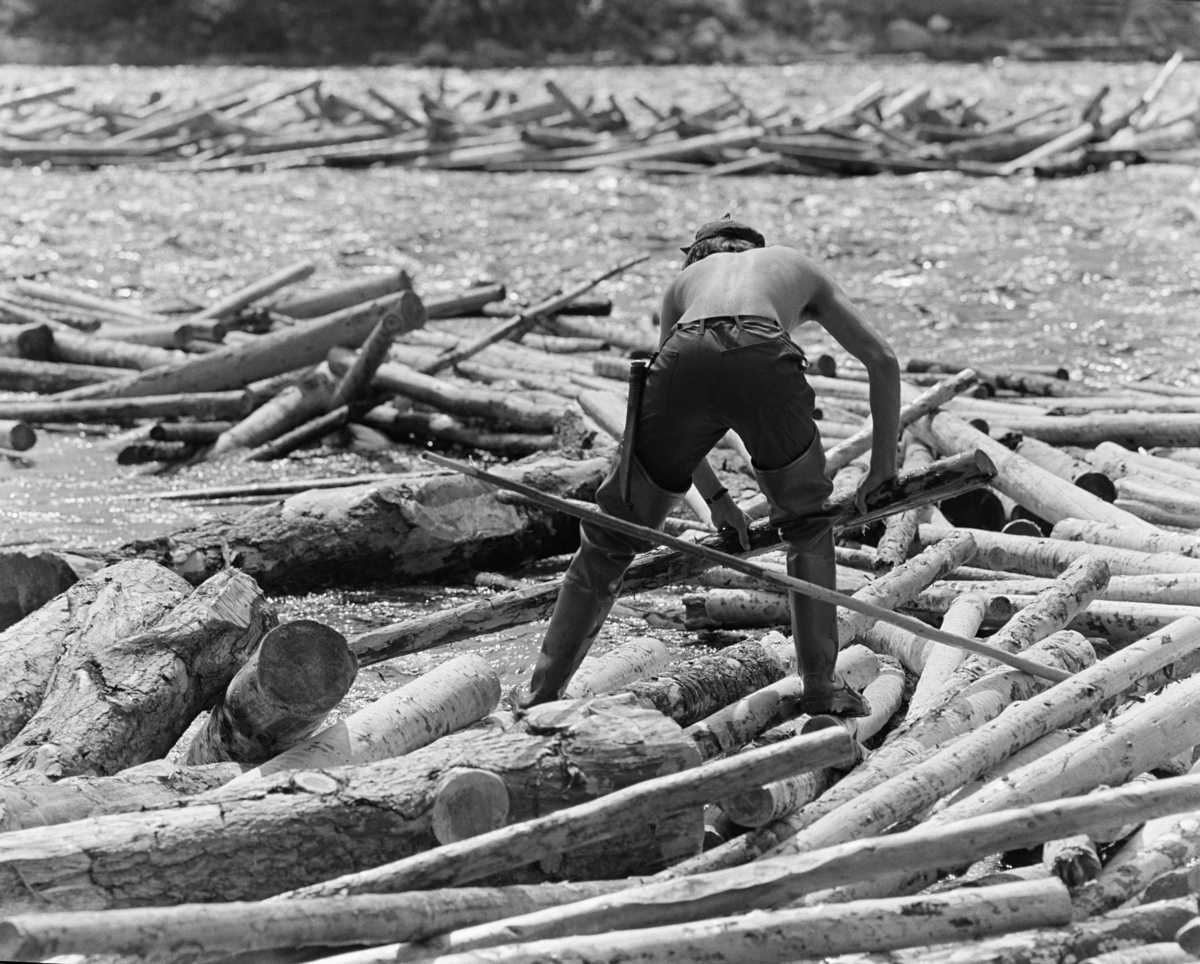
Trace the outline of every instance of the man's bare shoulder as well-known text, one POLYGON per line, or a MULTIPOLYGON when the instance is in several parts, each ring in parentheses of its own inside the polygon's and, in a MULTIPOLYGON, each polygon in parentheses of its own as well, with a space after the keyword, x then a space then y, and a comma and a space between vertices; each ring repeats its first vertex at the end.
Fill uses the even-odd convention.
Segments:
POLYGON ((796 248, 781 244, 774 244, 758 250, 759 255, 776 261, 785 263, 794 268, 821 277, 828 277, 827 271, 819 263, 796 248))

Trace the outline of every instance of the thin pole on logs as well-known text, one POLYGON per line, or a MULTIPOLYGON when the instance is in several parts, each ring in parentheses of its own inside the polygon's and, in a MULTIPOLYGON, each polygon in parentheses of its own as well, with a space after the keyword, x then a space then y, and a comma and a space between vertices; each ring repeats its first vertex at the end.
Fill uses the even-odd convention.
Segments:
POLYGON ((517 481, 505 478, 427 451, 421 458, 464 475, 519 494, 540 506, 585 520, 602 527, 642 541, 669 547, 749 575, 769 584, 856 612, 899 627, 919 637, 981 655, 1043 679, 1060 682, 1070 678, 1070 674, 1056 668, 1045 666, 978 641, 937 629, 918 620, 809 582, 779 573, 737 556, 671 536, 663 532, 610 516, 599 510, 547 494, 517 481))
POLYGON ((625 261, 603 274, 552 297, 526 310, 510 321, 498 326, 488 334, 466 345, 445 352, 420 370, 424 374, 433 375, 470 357, 492 344, 518 335, 531 328, 545 316, 568 304, 603 281, 649 259, 649 253, 625 261))

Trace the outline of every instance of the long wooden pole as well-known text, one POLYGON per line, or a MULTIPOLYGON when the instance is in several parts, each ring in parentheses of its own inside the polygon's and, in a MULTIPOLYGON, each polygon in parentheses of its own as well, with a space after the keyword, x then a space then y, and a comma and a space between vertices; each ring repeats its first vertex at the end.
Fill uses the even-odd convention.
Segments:
POLYGON ((599 510, 545 494, 534 488, 427 451, 422 458, 494 486, 516 492, 546 508, 587 520, 602 527, 642 541, 665 546, 741 572, 773 585, 898 626, 922 638, 957 647, 995 660, 1043 679, 1059 682, 1069 678, 1070 674, 1034 662, 974 640, 937 629, 918 620, 809 582, 768 569, 750 561, 706 546, 686 541, 656 530, 610 516, 599 510))
POLYGON ((601 275, 542 302, 523 312, 510 321, 498 326, 486 335, 466 345, 445 352, 421 370, 423 374, 433 375, 470 357, 492 344, 517 335, 537 323, 543 316, 553 313, 608 278, 621 273, 631 267, 649 259, 649 255, 645 254, 625 261, 601 275))

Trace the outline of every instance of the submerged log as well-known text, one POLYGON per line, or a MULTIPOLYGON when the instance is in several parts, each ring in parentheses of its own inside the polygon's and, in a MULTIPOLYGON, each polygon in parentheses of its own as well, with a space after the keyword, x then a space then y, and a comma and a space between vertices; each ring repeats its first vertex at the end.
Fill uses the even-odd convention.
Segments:
POLYGON ((0 634, 0 746, 13 739, 36 713, 46 694, 47 688, 61 663, 68 675, 82 668, 83 662, 70 656, 78 647, 94 647, 97 652, 111 651, 120 641, 149 629, 191 592, 189 585, 172 572, 147 560, 131 560, 106 568, 74 584, 69 589, 0 634))
POLYGON ((361 765, 409 753, 480 720, 497 706, 501 695, 498 675, 488 662, 474 653, 460 655, 308 738, 231 781, 230 790, 280 772, 317 769, 351 765, 361 765))
POLYGON ((268 631, 218 699, 204 725, 192 738, 184 758, 188 765, 228 762, 256 765, 272 759, 312 734, 354 683, 358 665, 340 632, 313 620, 297 620, 280 625, 268 631))
MULTIPOLYGON (((46 552, 33 555, 20 552, 1 552, 0 557, 0 630, 6 629, 49 602, 56 596, 66 591, 79 580, 77 574, 60 556, 46 552)), ((4 651, 3 636, 0 636, 0 652, 4 651)), ((0 657, 0 667, 4 666, 3 657, 0 657)))
POLYGON ((35 769, 50 776, 67 776, 90 772, 105 775, 166 754, 204 706, 211 704, 267 630, 274 626, 276 618, 254 581, 238 570, 228 570, 211 579, 142 632, 113 640, 86 631, 70 641, 55 665, 40 704, 24 726, 0 752, 0 775, 35 769))
MULTIPOLYGON (((530 713, 524 725, 505 730, 477 730, 458 734, 404 756, 358 767, 280 773, 253 784, 171 809, 139 814, 120 814, 0 835, 0 907, 7 912, 175 905, 186 902, 258 899, 409 856, 436 845, 431 814, 444 774, 465 767, 489 770, 504 780, 510 799, 510 820, 525 821, 642 781, 695 766, 699 758, 691 741, 659 713, 610 697, 530 713)), ((540 876, 623 876, 652 870, 699 849, 703 828, 699 809, 675 819, 624 826, 610 843, 568 855, 540 876)))
MULTIPOLYGON (((295 592, 336 584, 340 586, 433 579, 463 569, 496 570, 512 567, 536 557, 569 551, 577 546, 578 530, 572 519, 498 501, 492 487, 460 476, 414 473, 367 485, 307 491, 242 514, 236 520, 207 522, 159 539, 128 543, 120 552, 160 559, 195 584, 227 565, 237 565, 267 589, 295 592)), ((499 468, 555 494, 575 498, 592 498, 608 467, 605 459, 574 461, 554 456, 499 468)))
MULTIPOLYGON (((560 580, 539 585, 360 634, 350 642, 363 665, 441 645, 478 634, 548 617, 558 596, 560 580)), ((959 473, 976 480, 986 475, 990 461, 983 459, 978 463, 968 456, 970 468, 963 472, 966 462, 942 461, 915 475, 902 476, 895 487, 886 489, 869 506, 867 516, 859 516, 851 501, 840 507, 843 513, 834 528, 845 529, 940 497, 932 480, 940 474, 946 486, 940 492, 962 488, 959 473)), ((707 562, 661 548, 636 559, 625 575, 622 588, 625 593, 643 591, 684 580, 709 567, 707 562)), ((750 524, 751 549, 759 551, 779 545, 776 529, 766 520, 750 524)), ((720 534, 705 539, 702 544, 736 554, 742 551, 733 535, 720 534)))

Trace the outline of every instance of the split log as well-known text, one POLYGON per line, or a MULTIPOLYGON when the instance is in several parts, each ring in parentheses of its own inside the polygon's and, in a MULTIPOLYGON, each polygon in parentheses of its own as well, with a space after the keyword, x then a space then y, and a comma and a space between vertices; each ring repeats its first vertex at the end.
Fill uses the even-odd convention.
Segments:
MULTIPOLYGON (((496 964, 540 964, 547 961, 569 960, 581 964, 607 964, 614 961, 660 964, 677 960, 718 960, 732 964, 781 964, 799 959, 813 959, 855 951, 883 951, 944 941, 961 941, 1030 928, 1070 923, 1070 898, 1060 881, 1045 880, 1002 884, 992 887, 912 897, 859 901, 822 907, 763 911, 689 923, 633 929, 622 928, 603 933, 507 944, 489 949, 485 954, 452 952, 435 958, 445 964, 464 964, 484 958, 496 964)), ((343 964, 382 964, 386 961, 415 959, 410 955, 398 956, 395 946, 343 955, 343 964)))
MULTIPOLYGON (((60 556, 47 552, 32 554, 13 551, 0 553, 0 630, 6 629, 50 602, 61 593, 65 592, 79 580, 77 574, 60 556)), ((0 635, 0 653, 5 650, 4 637, 0 635)), ((9 670, 4 661, 0 656, 0 665, 9 670)))
POLYGON ((286 286, 309 277, 316 269, 315 265, 308 261, 300 261, 281 269, 226 296, 193 316, 191 320, 199 321, 224 319, 236 315, 240 310, 286 286))
POLYGON ((0 357, 15 358, 44 361, 52 359, 53 333, 48 325, 28 324, 21 325, 1 324, 0 329, 0 357))
POLYGON ((94 335, 86 335, 61 329, 54 332, 49 357, 61 362, 129 369, 146 370, 160 366, 181 363, 188 358, 186 353, 153 346, 109 339, 94 335))
POLYGON ((295 296, 272 305, 272 310, 293 318, 304 319, 315 318, 351 307, 358 304, 412 289, 411 279, 403 268, 384 275, 374 275, 339 285, 311 294, 295 296))
MULTIPOLYGON (((1068 542, 1058 538, 1042 539, 1008 535, 980 530, 965 530, 970 532, 976 543, 976 551, 971 564, 1008 572, 1020 572, 1029 575, 1054 577, 1075 561, 1086 556, 1104 560, 1113 575, 1147 575, 1200 572, 1200 559, 1185 558, 1173 551, 1162 551, 1151 553, 1080 542, 1068 542)), ((918 531, 918 539, 925 545, 958 530, 922 525, 918 531)))
POLYGON ((163 760, 155 760, 119 771, 111 776, 70 777, 52 782, 0 783, 0 832, 60 824, 106 814, 158 809, 173 806, 177 801, 226 784, 242 772, 243 767, 232 762, 196 767, 181 767, 163 760))
POLYGON ((997 468, 997 476, 993 486, 1036 515, 1053 523, 1065 518, 1080 518, 1128 525, 1138 528, 1150 528, 1146 523, 1061 479, 1016 454, 959 418, 945 411, 921 419, 913 423, 914 434, 938 451, 947 455, 969 450, 982 450, 992 459, 997 468))
POLYGON ((748 909, 780 906, 809 894, 900 870, 911 871, 955 866, 984 856, 1118 823, 1140 811, 1146 818, 1187 811, 1200 801, 1200 777, 1181 777, 1154 785, 1106 791, 1085 797, 987 815, 933 830, 923 828, 845 843, 805 854, 763 859, 751 865, 677 880, 657 881, 598 898, 448 933, 435 941, 435 951, 457 953, 519 941, 527 942, 571 935, 600 934, 617 928, 632 929, 746 913, 748 909))
POLYGON ((161 422, 150 428, 150 438, 155 441, 164 442, 184 442, 198 445, 213 442, 224 432, 233 427, 231 422, 161 422))
POLYGON ((591 655, 586 657, 565 690, 563 699, 580 699, 616 692, 645 677, 655 675, 670 664, 670 656, 666 645, 654 637, 642 636, 628 640, 615 649, 601 655, 591 655))
POLYGON ((355 678, 358 665, 340 632, 313 620, 297 620, 280 625, 268 631, 218 699, 204 725, 191 739, 184 761, 190 766, 231 761, 256 766, 270 760, 313 734, 333 708, 342 700, 355 678))
MULTIPOLYGON (((611 697, 531 711, 522 727, 460 733, 404 756, 359 767, 279 773, 255 784, 167 810, 103 816, 47 828, 34 828, 0 835, 0 907, 6 911, 95 910, 120 907, 165 906, 192 901, 254 900, 409 856, 436 845, 430 817, 443 774, 457 768, 487 769, 503 778, 509 791, 511 820, 526 821, 611 791, 695 766, 699 758, 691 741, 659 713, 611 697)), ((699 849, 703 829, 699 809, 665 821, 660 808, 649 823, 604 826, 617 837, 604 845, 563 856, 548 872, 564 876, 622 876, 650 871, 699 849)))
POLYGON ((0 419, 0 446, 13 451, 25 451, 33 447, 36 443, 37 436, 33 429, 25 422, 14 419, 0 419))
MULTIPOLYGON (((351 645, 363 665, 538 619, 549 617, 557 597, 560 583, 556 581, 475 602, 437 614, 395 624, 362 634, 351 639, 351 645)), ((835 525, 835 530, 860 525, 874 513, 876 518, 912 507, 935 495, 932 480, 949 464, 943 461, 916 475, 901 477, 896 487, 887 489, 869 506, 868 517, 859 516, 851 503, 841 508, 846 514, 835 525)), ((685 580, 708 567, 706 562, 665 550, 656 550, 636 559, 626 573, 622 591, 629 594, 685 580)), ((752 549, 759 551, 778 545, 778 534, 768 521, 753 522, 750 531, 752 549)), ((704 539, 703 544, 732 553, 741 553, 740 545, 726 533, 704 539)), ((959 488, 960 482, 948 484, 947 489, 959 488)), ((974 471, 983 471, 983 466, 975 465, 974 471)))
POLYGON ((120 641, 149 629, 191 592, 189 585, 172 572, 145 560, 131 560, 106 568, 78 582, 21 621, 0 634, 0 746, 12 740, 36 713, 46 694, 50 682, 62 660, 68 675, 82 668, 82 663, 71 656, 79 647, 95 647, 97 652, 111 651, 120 641))
POLYGON ((465 883, 616 836, 623 825, 643 823, 699 806, 725 795, 731 787, 833 765, 851 765, 857 756, 852 738, 838 727, 799 737, 690 770, 651 779, 564 810, 366 871, 337 878, 285 895, 291 899, 368 892, 394 892, 465 883))
POLYGON ((432 439, 471 448, 494 452, 508 457, 521 458, 538 452, 551 450, 557 446, 556 436, 548 433, 536 434, 521 432, 495 432, 469 424, 444 413, 404 411, 392 402, 374 408, 359 418, 360 422, 398 440, 406 440, 409 435, 424 439, 432 439))
POLYGON ((35 769, 51 776, 75 775, 90 771, 103 776, 165 754, 184 733, 194 717, 224 689, 241 663, 276 619, 253 580, 234 569, 215 576, 145 630, 113 641, 89 633, 69 642, 55 666, 40 704, 23 728, 0 752, 0 774, 35 769))
POLYGON ((251 344, 226 347, 194 358, 180 365, 159 367, 82 391, 63 393, 62 399, 129 397, 216 391, 241 388, 252 382, 320 363, 334 346, 356 347, 362 343, 384 314, 404 296, 403 292, 360 304, 306 323, 261 336, 251 344))
MULTIPOLYGON (((703 759, 711 759, 745 745, 777 722, 795 714, 796 705, 803 693, 803 680, 795 675, 788 675, 749 694, 685 728, 685 733, 695 741, 703 759)), ((853 689, 862 690, 880 672, 877 657, 863 646, 849 646, 838 655, 837 670, 853 689)))
POLYGON ((102 368, 90 365, 76 365, 53 361, 35 361, 22 358, 0 356, 0 390, 51 394, 82 386, 106 382, 124 376, 126 372, 120 369, 102 368))
MULTIPOLYGON (((382 581, 426 580, 464 569, 501 570, 541 556, 571 551, 577 545, 578 530, 572 519, 497 501, 493 487, 460 476, 415 473, 390 477, 383 482, 332 489, 315 489, 245 512, 233 521, 206 522, 166 537, 127 544, 122 553, 159 559, 197 583, 228 564, 237 565, 266 588, 298 591, 332 585, 359 585, 382 581)), ((607 470, 607 460, 572 461, 554 456, 500 468, 563 497, 591 498, 607 470)))
POLYGON ((494 669, 478 654, 463 654, 428 672, 236 778, 227 788, 231 790, 280 772, 361 765, 409 753, 480 720, 494 709, 501 698, 499 679, 494 669))
POLYGON ((605 894, 627 885, 624 881, 590 881, 582 882, 445 889, 390 895, 368 895, 302 901, 184 904, 177 907, 16 915, 0 920, 0 955, 32 959, 72 953, 144 956, 174 955, 182 945, 207 954, 262 951, 310 946, 327 947, 401 940, 419 941, 450 929, 472 925, 605 894))
POLYGON ((252 406, 251 396, 245 391, 219 392, 73 401, 59 401, 48 399, 43 401, 21 402, 0 401, 0 418, 21 420, 29 423, 118 422, 149 418, 188 416, 201 419, 220 419, 239 418, 249 412, 252 406))
POLYGON ((326 410, 332 396, 335 384, 331 375, 321 366, 306 375, 299 383, 284 389, 272 399, 252 412, 219 437, 208 452, 208 459, 215 459, 258 446, 305 422, 314 415, 326 410))
POLYGON ((1156 532, 1151 533, 1122 526, 1085 522, 1081 520, 1065 520, 1055 525, 1051 535, 1052 539, 1082 542, 1097 546, 1105 546, 1163 555, 1176 554, 1192 558, 1200 558, 1200 537, 1186 533, 1156 532))
MULTIPOLYGON (((914 722, 932 711, 942 700, 942 692, 948 681, 969 656, 965 651, 933 643, 916 687, 910 700, 905 719, 905 723, 914 722)), ((967 592, 957 597, 952 603, 941 623, 942 630, 969 637, 974 636, 983 620, 987 598, 976 592, 967 592)))

